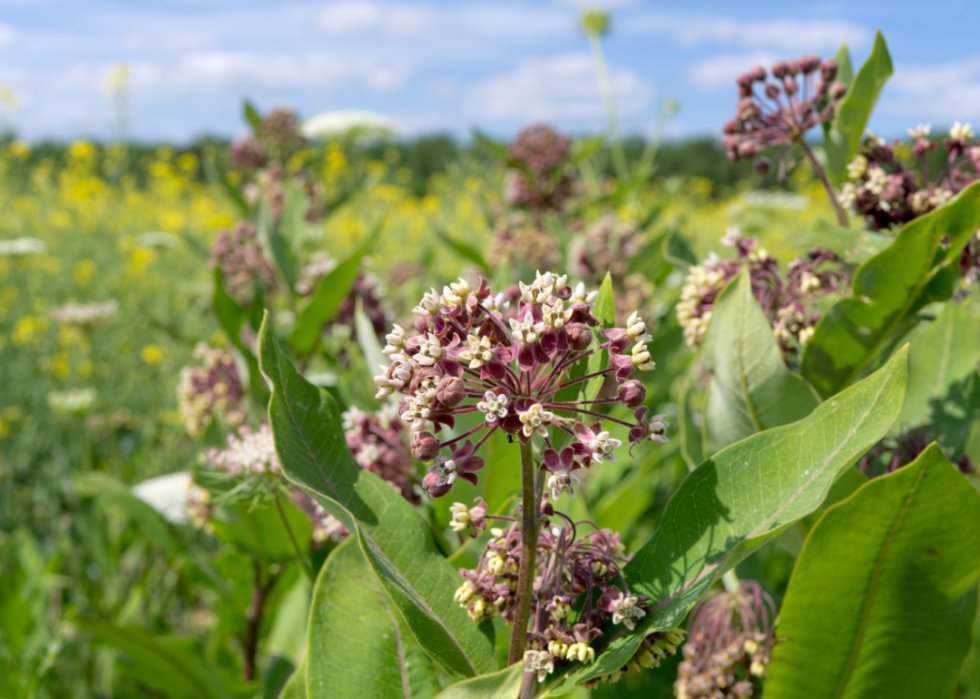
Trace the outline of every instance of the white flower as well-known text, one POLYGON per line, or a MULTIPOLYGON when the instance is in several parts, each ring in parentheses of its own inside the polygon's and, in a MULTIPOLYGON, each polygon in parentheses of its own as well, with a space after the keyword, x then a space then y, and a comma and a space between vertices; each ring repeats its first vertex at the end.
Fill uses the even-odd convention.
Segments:
POLYGON ((565 655, 568 660, 577 660, 581 662, 593 662, 595 659, 595 650, 585 643, 580 642, 570 645, 565 655))
POLYGON ((614 611, 612 615, 612 620, 614 624, 618 624, 622 623, 628 629, 632 631, 634 629, 636 621, 645 616, 646 612, 636 605, 638 600, 636 596, 626 596, 614 602, 614 611))
POLYGON ((209 453, 209 457, 216 468, 222 469, 233 475, 242 475, 276 473, 280 471, 280 465, 276 452, 272 433, 268 425, 262 425, 258 430, 252 431, 245 427, 241 427, 237 435, 233 434, 228 436, 228 448, 219 452, 215 450, 209 453))
POLYGON ((865 187, 878 197, 888 184, 888 176, 882 168, 876 166, 871 168, 868 172, 868 179, 865 187))
POLYGON ((466 580, 461 587, 456 590, 454 597, 454 601, 458 602, 461 606, 465 606, 473 596, 475 592, 475 588, 472 582, 468 580, 466 580))
POLYGON ((338 110, 322 113, 311 117, 303 122, 301 129, 303 136, 310 139, 326 139, 343 138, 353 136, 374 138, 399 134, 403 129, 398 123, 379 113, 362 110, 338 110))
POLYGON ((541 651, 527 650, 524 655, 525 673, 536 673, 539 682, 543 682, 547 676, 553 672, 554 668, 554 664, 552 656, 546 651, 541 651))
POLYGON ((644 321, 639 315, 637 311, 634 311, 627 320, 626 325, 626 329, 629 336, 632 340, 645 343, 653 339, 651 335, 647 334, 647 328, 644 321))
POLYGON ((54 412, 79 414, 86 411, 94 405, 98 395, 96 389, 92 387, 73 389, 61 391, 52 391, 47 394, 47 401, 49 406, 54 412))
POLYGON ((507 416, 508 410, 506 406, 507 402, 506 398, 489 389, 485 394, 483 401, 477 403, 477 409, 482 412, 486 413, 486 422, 492 423, 496 422, 498 418, 503 418, 507 416))
POLYGON ((470 369, 479 369, 483 364, 492 361, 492 350, 491 341, 489 336, 478 337, 473 335, 468 335, 467 340, 468 348, 459 353, 459 359, 469 362, 470 369))
POLYGON ((542 307, 542 324, 553 328, 557 330, 563 327, 565 323, 572 316, 572 310, 564 311, 562 300, 558 300, 551 306, 545 303, 542 307))
POLYGON ((436 484, 438 486, 442 486, 454 483, 458 475, 457 466, 453 460, 443 456, 438 456, 433 464, 428 467, 428 472, 437 474, 438 478, 436 484))
POLYGON ((535 280, 530 286, 520 281, 519 286, 523 297, 526 302, 537 305, 546 302, 551 293, 562 290, 566 286, 567 275, 558 276, 551 272, 547 272, 543 275, 537 270, 535 280))
POLYGON ((849 179, 858 179, 867 172, 868 165, 868 161, 865 156, 858 154, 853 159, 847 166, 847 175, 849 179))
POLYGON ((580 485, 580 479, 573 473, 562 469, 552 474, 547 481, 547 486, 551 491, 553 500, 558 500, 563 493, 567 492, 572 498, 576 497, 575 487, 580 485))
POLYGON ((422 366, 431 366, 441 359, 443 352, 441 342, 435 334, 431 333, 419 340, 419 351, 414 358, 417 363, 422 366))
POLYGON ((437 376, 429 375, 424 377, 420 382, 415 395, 424 396, 428 402, 437 396, 438 390, 438 386, 439 380, 437 376))
POLYGON ((950 131, 950 137, 953 139, 957 139, 970 140, 974 138, 974 134, 970 123, 962 124, 958 121, 956 121, 950 131))
POLYGON ((48 246, 41 240, 36 238, 26 237, 21 237, 13 239, 0 241, 0 257, 7 256, 19 256, 33 254, 44 254, 48 246))
POLYGON ((342 427, 345 432, 353 430, 358 426, 358 422, 367 416, 365 412, 353 405, 349 410, 345 411, 341 414, 342 422, 342 427))
POLYGON ((740 228, 736 226, 726 228, 726 233, 720 240, 721 244, 728 247, 735 247, 742 238, 740 228))
POLYGON ((818 276, 808 272, 803 273, 800 283, 800 290, 804 293, 811 293, 820 290, 822 285, 818 276))
POLYGON ((523 321, 518 321, 513 318, 509 319, 510 326, 513 334, 518 341, 527 344, 536 342, 539 338, 541 333, 544 329, 543 324, 535 324, 533 318, 529 312, 523 321))
POLYGON ((386 336, 387 346, 381 351, 386 354, 392 355, 401 353, 405 345, 407 338, 407 332, 400 326, 395 324, 391 333, 386 336))
POLYGON ((490 311, 496 311, 502 314, 509 308, 509 302, 505 300, 504 292, 500 292, 494 297, 489 298, 484 306, 490 311))
POLYGON ((645 342, 640 342, 633 346, 631 356, 634 366, 641 371, 647 371, 654 370, 656 366, 652 359, 645 342))
POLYGON ((617 439, 611 438, 609 431, 602 431, 591 440, 588 445, 592 452, 592 460, 597 463, 602 463, 605 461, 618 462, 613 450, 622 445, 622 441, 617 439))
POLYGON ((412 312, 416 315, 424 318, 432 315, 438 310, 440 301, 440 296, 433 287, 430 292, 425 293, 418 305, 414 307, 412 312))
POLYGON ((802 329, 799 333, 798 340, 801 347, 806 347, 812 338, 814 334, 815 330, 815 326, 810 326, 802 329))
POLYGON ((407 407, 405 411, 401 415, 402 420, 411 423, 410 429, 416 432, 424 430, 427 425, 431 410, 428 404, 428 400, 426 396, 414 396, 406 399, 407 407))
POLYGON ((411 381, 414 370, 413 366, 404 355, 394 355, 392 364, 389 368, 379 364, 382 373, 373 378, 380 388, 375 397, 381 399, 391 395, 394 390, 400 391, 411 381))
POLYGON ((548 435, 548 428, 555 417, 553 413, 547 411, 538 403, 534 403, 524 412, 520 414, 520 421, 524 423, 523 428, 524 435, 530 437, 536 432, 544 436, 548 435))
POLYGON ((376 463, 379 459, 381 454, 380 449, 377 444, 368 442, 361 445, 355 457, 356 462, 366 469, 369 465, 376 463))
POLYGON ((647 435, 652 441, 660 443, 666 443, 670 440, 666 436, 666 429, 669 427, 670 423, 664 420, 667 414, 659 414, 652 417, 646 426, 647 435))
POLYGON ((927 124, 921 124, 908 130, 908 134, 910 138, 916 140, 928 138, 931 130, 931 125, 927 124))
POLYGON ((468 507, 463 503, 456 502, 449 508, 452 515, 452 520, 450 524, 451 528, 457 532, 465 531, 470 525, 471 520, 468 507))
POLYGON ((858 191, 857 187, 851 183, 845 183, 842 188, 840 194, 840 202, 843 208, 848 209, 853 209, 857 201, 858 191))
POLYGON ((447 286, 444 286, 441 301, 442 305, 452 308, 452 307, 463 304, 470 294, 470 284, 460 277, 458 281, 447 286))
POLYGON ((598 295, 598 291, 587 292, 584 283, 579 282, 573 291, 570 301, 571 303, 580 302, 587 304, 591 308, 594 304, 598 295))

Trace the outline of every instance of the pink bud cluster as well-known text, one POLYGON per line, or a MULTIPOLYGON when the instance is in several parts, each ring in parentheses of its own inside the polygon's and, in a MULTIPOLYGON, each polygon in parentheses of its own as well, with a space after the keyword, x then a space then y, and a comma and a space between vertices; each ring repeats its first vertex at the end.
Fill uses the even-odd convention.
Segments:
POLYGON ((774 641, 773 626, 777 609, 771 597, 753 580, 741 581, 734 593, 722 590, 707 594, 693 611, 689 632, 690 640, 683 648, 684 661, 680 664, 673 692, 680 699, 759 699, 762 695, 762 680, 765 675, 774 641))
POLYGON ((257 430, 253 431, 246 425, 242 425, 236 434, 230 434, 227 439, 228 446, 224 450, 211 449, 208 453, 208 458, 216 470, 226 472, 232 476, 247 477, 281 473, 281 467, 275 449, 272 433, 268 425, 263 425, 257 430))
POLYGON ((203 367, 185 367, 181 372, 178 390, 178 409, 189 434, 196 437, 202 434, 210 423, 215 410, 222 410, 225 421, 233 427, 242 424, 245 418, 244 389, 233 356, 229 351, 200 344, 195 348, 194 356, 203 362, 203 367))
POLYGON ((563 492, 574 492, 571 470, 609 459, 618 443, 600 426, 603 419, 630 427, 630 441, 666 441, 666 423, 661 415, 646 419, 646 410, 640 407, 647 395, 642 383, 629 378, 636 369, 644 371, 656 368, 645 343, 651 339, 642 320, 634 312, 626 326, 601 330, 598 337, 592 331, 600 325, 591 311, 597 292, 587 293, 583 284, 574 289, 567 285, 565 276, 539 272, 533 284, 520 283, 516 308, 512 308, 503 294, 493 295, 485 278, 475 290, 464 279, 426 294, 415 309, 414 336, 396 324, 383 351, 392 358, 376 378, 379 399, 397 392, 403 394, 398 411, 412 432, 411 451, 418 460, 431 463, 422 484, 431 496, 440 497, 451 491, 456 479, 461 478, 475 484, 485 461, 477 454, 489 436, 499 429, 525 443, 538 434, 551 450, 550 434, 553 428, 572 435, 572 457, 546 456, 546 469, 558 462, 552 477, 561 481, 563 492), (568 399, 557 395, 564 389, 577 386, 595 377, 604 377, 615 386, 615 397, 568 399), (436 435, 455 426, 456 415, 479 412, 482 421, 464 434, 442 441, 436 435), (588 407, 616 402, 636 410, 633 422, 602 415, 588 407), (600 370, 570 379, 574 364, 604 350, 608 353, 600 370), (600 419, 588 428, 574 416, 600 419))
POLYGON ((735 118, 727 121, 724 126, 723 144, 730 160, 751 159, 767 148, 801 140, 811 128, 832 118, 847 89, 843 83, 834 82, 839 67, 833 59, 822 60, 812 55, 800 59, 774 63, 771 69, 771 80, 763 66, 757 66, 737 79, 739 98, 735 118))
POLYGON ((220 230, 212 247, 209 263, 211 268, 220 268, 227 293, 240 304, 245 305, 250 303, 255 293, 256 287, 267 293, 276 289, 278 284, 275 272, 263 253, 254 225, 250 221, 240 220, 230 231, 220 230))
POLYGON ((946 166, 938 172, 930 173, 927 154, 937 148, 937 143, 929 139, 930 125, 921 125, 909 130, 910 141, 906 142, 895 141, 890 143, 870 133, 864 140, 861 150, 847 167, 848 181, 841 187, 840 200, 842 205, 864 220, 871 230, 882 230, 902 225, 943 205, 963 189, 980 177, 980 142, 976 141, 971 127, 957 122, 943 143, 946 153, 946 166), (906 162, 908 152, 919 161, 914 167, 906 162))
POLYGON ((416 470, 407 446, 407 431, 394 406, 389 405, 374 413, 367 413, 354 407, 342 414, 342 421, 346 442, 356 462, 364 468, 376 474, 391 485, 408 501, 417 504, 420 499, 417 487, 416 470))
POLYGON ((775 337, 786 357, 792 356, 809 342, 820 316, 814 297, 835 292, 848 280, 834 253, 815 248, 803 259, 798 258, 791 263, 785 278, 780 271, 777 260, 758 244, 757 239, 743 237, 738 227, 731 227, 722 239, 722 244, 735 249, 737 256, 735 260, 725 260, 712 253, 707 260, 691 268, 684 282, 677 307, 677 316, 689 346, 696 349, 702 344, 717 296, 746 266, 750 271, 753 294, 767 315, 775 337))
POLYGON ((567 165, 571 155, 571 140, 545 124, 534 124, 523 129, 509 148, 508 159, 511 166, 505 184, 505 199, 512 205, 538 210, 560 210, 573 193, 573 180, 567 165))

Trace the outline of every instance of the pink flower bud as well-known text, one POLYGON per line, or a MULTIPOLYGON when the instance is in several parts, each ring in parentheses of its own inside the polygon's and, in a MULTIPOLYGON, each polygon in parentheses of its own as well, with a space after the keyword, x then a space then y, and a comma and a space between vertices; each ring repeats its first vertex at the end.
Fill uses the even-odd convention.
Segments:
POLYGON ((775 78, 780 79, 784 78, 789 72, 788 65, 784 62, 781 61, 776 63, 772 67, 772 74, 775 78))
POLYGON ((430 432, 421 432, 413 434, 411 445, 411 450, 414 457, 421 461, 430 461, 436 458, 440 451, 440 442, 430 432))
POLYGON ((746 141, 739 144, 738 151, 739 157, 744 158, 752 158, 756 153, 756 144, 750 141, 746 141))
POLYGON ((436 396, 438 401, 447 408, 454 408, 466 398, 466 388, 462 379, 455 377, 443 376, 439 383, 436 396))
POLYGON ((820 58, 815 55, 810 55, 800 59, 800 69, 805 74, 810 74, 819 68, 821 64, 820 58))
POLYGON ((838 71, 838 65, 836 61, 832 59, 825 59, 820 66, 821 70, 821 75, 824 81, 828 83, 832 82, 836 78, 838 71))
POLYGON ((831 84, 829 92, 832 99, 840 99, 844 97, 847 92, 847 87, 844 83, 840 82, 835 82, 831 84))
POLYGON ((621 385, 618 390, 618 396, 620 401, 628 408, 635 408, 641 405, 645 401, 647 394, 646 390, 642 383, 636 380, 629 380, 621 385))
POLYGON ((589 347, 593 340, 593 336, 591 330, 583 323, 570 323, 565 328, 570 346, 577 351, 584 351, 589 347))

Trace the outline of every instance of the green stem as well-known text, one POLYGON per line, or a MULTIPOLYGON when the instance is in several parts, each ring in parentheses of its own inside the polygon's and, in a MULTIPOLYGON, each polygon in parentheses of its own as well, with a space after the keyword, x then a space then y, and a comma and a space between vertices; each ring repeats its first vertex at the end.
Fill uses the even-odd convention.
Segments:
POLYGON ((520 445, 522 480, 521 556, 517 592, 517 599, 508 664, 512 664, 522 661, 526 645, 527 631, 535 570, 536 551, 538 535, 538 501, 535 490, 535 475, 531 441, 520 445))
POLYGON ((315 583, 315 578, 309 562, 305 554, 299 546, 290 526, 281 502, 280 494, 278 488, 273 488, 274 498, 277 510, 292 546, 303 570, 311 583, 315 583))
POLYGON ((628 177, 628 173, 624 151, 618 134, 618 119, 612 90, 602 48, 600 35, 589 31, 588 37, 600 92, 607 112, 609 137, 611 146, 614 166, 620 181, 625 181, 628 177))
POLYGON ((809 146, 803 138, 798 139, 815 173, 822 184, 835 211, 839 225, 845 228, 849 227, 849 221, 837 197, 836 193, 825 172, 819 163, 815 155, 809 146))
POLYGON ((740 581, 734 569, 732 569, 723 574, 722 578, 722 582, 726 590, 729 594, 733 594, 737 592, 740 586, 740 581))

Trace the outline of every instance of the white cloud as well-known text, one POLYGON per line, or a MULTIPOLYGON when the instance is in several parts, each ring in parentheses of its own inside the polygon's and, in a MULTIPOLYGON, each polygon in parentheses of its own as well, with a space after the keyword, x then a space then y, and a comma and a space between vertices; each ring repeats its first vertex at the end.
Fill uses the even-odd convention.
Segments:
POLYGON ((17 33, 10 27, 8 25, 0 24, 0 47, 3 47, 13 43, 17 33))
MULTIPOLYGON (((496 76, 477 84, 470 89, 464 105, 464 115, 478 121, 496 120, 601 122, 605 117, 605 111, 598 88, 592 62, 588 54, 576 53, 541 59, 534 58, 522 60, 514 71, 496 76)), ((653 89, 650 84, 642 80, 631 70, 610 65, 610 82, 620 116, 625 119, 640 116, 651 100, 653 89)))
POLYGON ((731 18, 656 13, 641 16, 623 25, 625 30, 634 33, 663 33, 674 37, 679 44, 689 46, 711 43, 738 45, 750 48, 769 48, 796 53, 837 50, 841 43, 846 43, 852 48, 865 46, 870 43, 872 33, 864 27, 846 20, 808 20, 786 19, 748 20, 731 18))
POLYGON ((980 119, 980 57, 930 67, 897 66, 893 77, 886 87, 880 111, 897 115, 916 117, 922 119, 932 119, 946 125, 956 120, 980 119))
POLYGON ((416 5, 383 4, 366 0, 343 0, 326 5, 319 17, 319 27, 325 33, 338 35, 361 34, 371 34, 385 36, 411 36, 428 33, 438 21, 438 15, 430 9, 416 5))
POLYGON ((778 59, 771 51, 757 51, 750 54, 738 55, 722 55, 699 61, 692 66, 688 74, 692 82, 700 87, 711 88, 726 86, 734 88, 735 80, 740 74, 757 65, 761 65, 767 68, 778 59))

